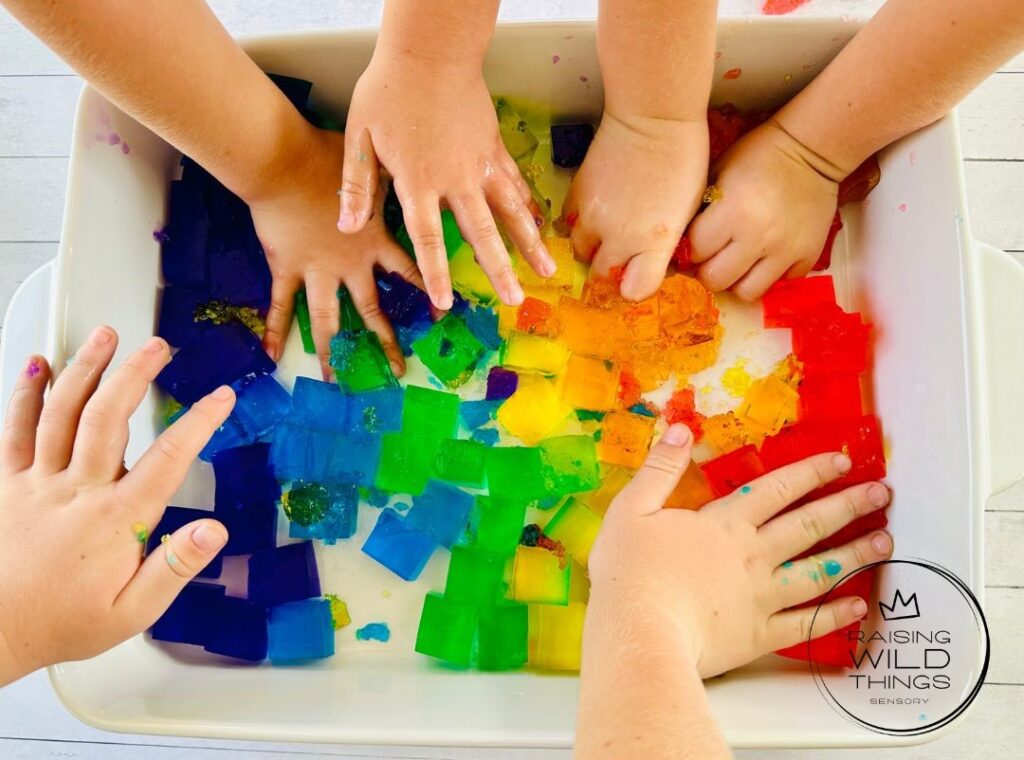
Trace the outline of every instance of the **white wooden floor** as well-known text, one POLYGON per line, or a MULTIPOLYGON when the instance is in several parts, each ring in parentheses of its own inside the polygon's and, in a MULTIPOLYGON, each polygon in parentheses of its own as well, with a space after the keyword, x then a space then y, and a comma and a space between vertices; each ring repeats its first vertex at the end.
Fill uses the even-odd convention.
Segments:
MULTIPOLYGON (((73 108, 80 82, 65 65, 0 10, 0 314, 22 279, 57 253, 73 108)), ((208 760, 233 756, 265 760, 278 757, 431 758, 510 760, 569 757, 562 752, 435 749, 241 743, 106 734, 81 724, 61 708, 42 673, 0 691, 0 759, 19 760, 46 758, 133 760, 208 760)), ((989 680, 971 713, 950 736, 921 747, 871 753, 878 759, 907 760, 922 758, 981 758, 999 760, 1021 758, 1024 739, 1024 564, 1020 560, 1024 537, 1024 487, 1019 486, 992 499, 986 508, 986 607, 994 644, 989 680)), ((961 117, 972 228, 978 238, 1024 258, 1024 54, 987 80, 962 106, 961 117)), ((299 4, 266 0, 213 0, 212 5, 233 33, 255 33, 288 29, 377 25, 380 0, 304 0, 299 4)), ((503 19, 593 17, 596 0, 504 0, 503 19)), ((866 14, 882 4, 877 0, 815 0, 798 12, 802 15, 866 14)), ((857 749, 831 752, 749 751, 737 753, 746 760, 788 758, 830 760, 863 756, 857 749)), ((721 0, 721 14, 733 17, 757 13, 762 0, 721 0)))

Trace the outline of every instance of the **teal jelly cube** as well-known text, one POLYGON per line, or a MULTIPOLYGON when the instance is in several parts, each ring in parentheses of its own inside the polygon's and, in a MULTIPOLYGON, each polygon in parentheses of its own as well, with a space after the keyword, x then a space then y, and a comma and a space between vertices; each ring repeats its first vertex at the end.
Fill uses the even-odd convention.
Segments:
POLYGON ((525 502, 486 496, 479 496, 476 500, 473 514, 471 518, 470 533, 472 546, 482 551, 504 556, 512 555, 520 541, 524 525, 527 506, 525 502))
POLYGON ((472 487, 482 487, 485 479, 485 466, 487 447, 481 443, 471 440, 445 439, 440 441, 434 458, 433 475, 437 479, 472 487))
POLYGON ((480 611, 477 638, 477 667, 483 671, 497 671, 513 669, 523 666, 527 662, 528 646, 528 607, 524 604, 509 602, 499 604, 492 608, 485 608, 480 611))
MULTIPOLYGON (((453 212, 445 208, 441 213, 442 230, 447 258, 450 259, 464 243, 463 239, 453 212)), ((410 256, 415 257, 415 250, 407 229, 403 224, 395 234, 396 240, 399 244, 410 256)))
POLYGON ((458 419, 459 397, 454 394, 418 386, 407 386, 402 414, 402 432, 409 435, 424 436, 440 439, 456 437, 458 419))
POLYGON ((595 443, 591 435, 569 435, 546 439, 539 444, 546 482, 550 493, 554 495, 563 495, 593 490, 601 486, 600 468, 595 443))
POLYGON ((456 546, 452 548, 445 589, 445 597, 476 606, 493 606, 504 596, 506 585, 504 581, 507 558, 473 548, 456 546))
POLYGON ((473 648, 477 627, 477 610, 472 605, 447 598, 434 592, 426 595, 416 638, 415 651, 425 655, 439 659, 456 666, 469 667, 472 658, 473 648))
POLYGON ((470 377, 477 363, 485 352, 485 347, 472 333, 461 318, 450 313, 431 326, 425 334, 412 343, 413 351, 431 372, 448 387, 455 388, 466 382, 470 377))
POLYGON ((279 663, 328 658, 335 652, 335 634, 329 601, 325 599, 309 599, 271 607, 268 612, 268 631, 269 659, 274 663, 279 663))
POLYGON ((341 331, 331 339, 331 349, 330 366, 334 369, 338 384, 344 390, 356 392, 396 386, 397 383, 377 335, 365 329, 345 330, 341 331))
POLYGON ((381 436, 381 453, 375 484, 377 488, 394 493, 418 494, 422 492, 430 476, 438 443, 437 439, 431 436, 409 435, 405 433, 392 433, 381 436))
POLYGON ((548 495, 548 491, 540 449, 535 447, 495 447, 487 450, 485 469, 489 493, 496 496, 526 503, 538 500, 548 495))

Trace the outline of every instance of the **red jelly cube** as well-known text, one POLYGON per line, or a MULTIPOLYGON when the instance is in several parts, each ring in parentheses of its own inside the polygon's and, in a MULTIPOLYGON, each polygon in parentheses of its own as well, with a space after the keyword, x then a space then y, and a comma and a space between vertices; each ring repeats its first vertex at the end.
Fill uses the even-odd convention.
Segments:
POLYGON ((830 373, 826 374, 810 374, 803 379, 799 386, 799 411, 800 419, 828 420, 859 417, 863 415, 861 396, 860 375, 853 373, 830 373))
POLYGON ((711 165, 727 150, 736 142, 746 129, 746 121, 736 108, 730 103, 714 109, 709 109, 707 114, 709 131, 710 157, 711 165))
POLYGON ((848 420, 817 421, 813 420, 802 421, 784 428, 777 435, 765 437, 760 450, 761 461, 769 471, 816 454, 830 452, 846 452, 851 459, 852 467, 846 475, 809 495, 809 499, 832 493, 854 484, 883 478, 886 472, 883 441, 879 422, 872 414, 848 420))
POLYGON ((841 206, 847 203, 863 201, 880 181, 880 167, 876 155, 872 155, 859 166, 845 179, 840 183, 838 191, 838 205, 841 206))
POLYGON ((812 268, 813 271, 821 271, 827 269, 831 263, 831 257, 836 237, 843 227, 842 219, 838 207, 834 215, 825 243, 817 261, 812 268))
POLYGON ((701 464, 701 469, 716 496, 723 496, 728 494, 757 477, 765 473, 765 468, 758 455, 756 447, 752 445, 747 445, 701 464))
POLYGON ((817 554, 840 547, 856 539, 878 530, 884 529, 888 525, 887 514, 883 509, 861 516, 799 555, 794 560, 817 554))
POLYGON ((808 372, 818 369, 825 372, 838 372, 859 373, 865 369, 867 362, 867 350, 870 325, 863 324, 859 313, 845 313, 827 305, 820 305, 806 314, 794 325, 792 338, 793 352, 808 372))
POLYGON ((792 327, 798 319, 820 307, 836 304, 836 299, 833 279, 830 274, 812 277, 779 280, 766 292, 763 298, 764 327, 792 327))

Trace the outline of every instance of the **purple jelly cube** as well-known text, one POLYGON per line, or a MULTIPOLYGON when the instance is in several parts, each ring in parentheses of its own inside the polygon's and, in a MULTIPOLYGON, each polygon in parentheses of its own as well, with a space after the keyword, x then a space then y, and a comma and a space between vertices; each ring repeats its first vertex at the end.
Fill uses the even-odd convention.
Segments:
POLYGON ((305 541, 300 543, 290 544, 254 553, 249 560, 248 597, 250 601, 265 606, 273 606, 287 602, 320 596, 321 592, 314 548, 311 542, 305 541))
POLYGON ((422 493, 413 497, 412 507, 405 519, 406 526, 430 535, 440 545, 451 548, 462 535, 467 527, 474 503, 474 497, 459 488, 435 481, 429 481, 422 493))
POLYGON ((181 347, 191 340, 206 326, 195 320, 195 312, 197 307, 212 300, 208 292, 180 286, 168 286, 162 291, 160 313, 157 334, 168 342, 171 346, 181 347))
POLYGON ((437 547, 437 543, 432 536, 408 525, 395 510, 388 508, 382 511, 373 530, 362 547, 362 551, 405 580, 412 581, 417 579, 437 547))
POLYGON ((195 339, 180 349, 157 377, 157 384, 183 405, 190 405, 221 385, 230 384, 251 374, 258 375, 272 373, 276 366, 263 350, 260 340, 248 329, 240 323, 233 322, 221 325, 212 325, 199 332, 195 339))
POLYGON ((212 621, 219 605, 224 600, 225 588, 220 585, 194 582, 186 585, 181 592, 164 613, 153 625, 150 631, 153 640, 204 646, 210 638, 212 621))
POLYGON ((212 252, 209 257, 209 288, 213 297, 237 305, 250 305, 262 309, 269 305, 271 282, 271 274, 261 247, 254 240, 249 247, 212 252))
POLYGON ((409 327, 418 322, 431 321, 429 299, 425 293, 393 272, 380 273, 376 278, 380 308, 395 327, 409 327))
POLYGON ((240 511, 254 504, 265 505, 275 505, 280 498, 281 490, 270 466, 269 459, 270 445, 263 443, 257 443, 252 445, 231 449, 219 453, 212 459, 216 479, 215 494, 216 509, 220 512, 240 511))
POLYGON ((207 290, 208 274, 206 249, 209 226, 209 218, 205 206, 200 182, 183 180, 172 181, 170 188, 168 221, 163 231, 162 258, 162 270, 165 283, 207 290))
POLYGON ((492 367, 489 372, 487 380, 486 400, 499 400, 509 398, 516 390, 518 383, 518 376, 515 372, 499 367, 492 367))
POLYGON ((555 165, 566 168, 573 168, 581 165, 594 136, 594 130, 590 124, 582 123, 578 124, 556 125, 551 126, 552 160, 555 165))
MULTIPOLYGON (((159 522, 148 538, 147 547, 147 554, 153 552, 160 545, 162 536, 171 534, 187 524, 200 519, 217 517, 214 513, 208 510, 173 506, 168 506, 159 522)), ((215 578, 221 575, 223 550, 213 558, 209 564, 198 573, 198 577, 207 578, 215 578)))
POLYGON ((204 647, 209 652, 255 662, 261 661, 267 657, 268 642, 267 614, 264 607, 245 599, 226 596, 216 605, 210 621, 210 632, 204 647))

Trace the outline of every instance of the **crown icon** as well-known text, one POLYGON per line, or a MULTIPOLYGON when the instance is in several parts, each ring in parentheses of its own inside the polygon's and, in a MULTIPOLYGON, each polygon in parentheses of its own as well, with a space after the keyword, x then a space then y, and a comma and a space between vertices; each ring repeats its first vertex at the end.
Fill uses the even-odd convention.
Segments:
POLYGON ((897 589, 893 598, 892 603, 888 605, 880 601, 879 606, 883 619, 887 621, 903 620, 912 619, 920 617, 920 613, 916 594, 911 594, 908 598, 904 598, 900 590, 897 589))

